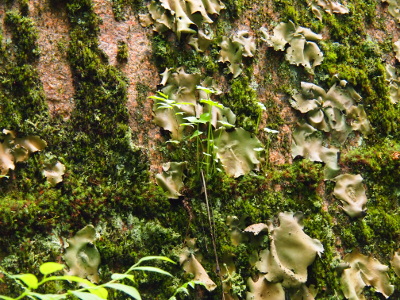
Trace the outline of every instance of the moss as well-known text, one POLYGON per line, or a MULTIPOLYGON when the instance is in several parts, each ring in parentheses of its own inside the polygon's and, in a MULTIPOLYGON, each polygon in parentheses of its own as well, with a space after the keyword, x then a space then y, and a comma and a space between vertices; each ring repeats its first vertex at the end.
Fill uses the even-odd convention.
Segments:
POLYGON ((227 93, 222 95, 221 100, 224 106, 228 107, 235 113, 237 117, 236 124, 237 127, 241 127, 248 131, 253 132, 257 131, 256 125, 258 124, 258 119, 261 115, 262 111, 258 103, 257 95, 256 90, 251 87, 251 80, 249 76, 242 74, 244 75, 237 77, 239 78, 232 79, 230 88, 227 93))
POLYGON ((177 68, 183 66, 187 73, 201 73, 208 77, 220 69, 217 62, 218 56, 217 45, 215 41, 210 47, 210 50, 203 53, 199 53, 193 48, 185 42, 186 37, 182 37, 179 42, 172 33, 167 33, 163 34, 156 34, 152 37, 153 59, 160 72, 163 72, 167 68, 177 68))
POLYGON ((145 11, 145 4, 143 1, 137 0, 112 0, 112 8, 115 20, 118 21, 125 21, 127 18, 127 12, 128 8, 130 8, 135 11, 145 11))
POLYGON ((31 19, 23 16, 19 13, 14 11, 10 11, 6 13, 5 20, 6 25, 11 29, 13 42, 16 48, 15 53, 17 63, 20 64, 31 63, 37 60, 39 56, 39 49, 37 45, 37 38, 38 34, 31 19))
POLYGON ((128 52, 128 48, 126 43, 122 41, 120 41, 118 42, 118 46, 117 57, 116 55, 117 60, 120 64, 125 63, 127 62, 129 53, 128 52))
POLYGON ((377 129, 372 133, 372 139, 386 136, 387 134, 398 135, 399 112, 399 108, 390 103, 388 96, 388 87, 385 81, 385 69, 380 59, 381 51, 379 45, 367 40, 356 45, 347 43, 341 44, 333 42, 325 42, 321 43, 325 55, 325 59, 321 65, 321 70, 315 75, 324 79, 326 72, 331 77, 336 74, 342 79, 346 80, 358 90, 363 99, 364 106, 369 119, 373 127, 377 129))

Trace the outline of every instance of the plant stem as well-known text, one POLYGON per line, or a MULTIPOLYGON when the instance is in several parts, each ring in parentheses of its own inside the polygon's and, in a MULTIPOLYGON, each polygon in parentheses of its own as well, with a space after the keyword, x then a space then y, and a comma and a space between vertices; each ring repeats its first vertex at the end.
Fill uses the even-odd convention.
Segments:
MULTIPOLYGON (((211 212, 209 204, 207 191, 206 184, 203 171, 201 170, 202 183, 204 191, 206 203, 208 218, 210 228, 210 232, 213 248, 214 253, 216 262, 216 271, 221 283, 221 289, 222 287, 222 282, 223 284, 222 276, 220 272, 220 269, 218 256, 216 246, 215 238, 215 234, 214 227, 215 229, 215 224, 213 224, 211 217, 211 212)), ((222 290, 222 299, 225 299, 224 293, 222 290)))

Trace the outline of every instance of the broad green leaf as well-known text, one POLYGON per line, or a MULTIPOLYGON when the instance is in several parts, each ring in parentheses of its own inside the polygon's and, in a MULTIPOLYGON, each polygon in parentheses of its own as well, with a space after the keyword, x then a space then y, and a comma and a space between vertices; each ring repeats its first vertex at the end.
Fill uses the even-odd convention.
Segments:
POLYGON ((181 105, 186 105, 195 106, 195 104, 190 102, 178 102, 176 106, 178 106, 180 108, 181 105))
POLYGON ((54 294, 44 294, 34 293, 30 293, 30 295, 34 296, 42 300, 53 300, 64 299, 68 296, 65 294, 60 295, 54 294))
POLYGON ((176 300, 178 299, 174 296, 173 296, 168 299, 170 300, 176 300))
POLYGON ((218 121, 218 124, 219 122, 222 126, 227 127, 233 127, 236 126, 228 122, 224 121, 218 121))
POLYGON ((121 280, 126 278, 132 281, 132 282, 136 282, 134 280, 134 276, 129 274, 125 274, 115 273, 113 274, 112 274, 111 278, 114 280, 121 280))
POLYGON ((0 299, 9 300, 15 300, 15 298, 11 298, 6 296, 0 295, 0 299))
POLYGON ((196 88, 205 92, 208 94, 211 94, 216 92, 215 90, 211 89, 201 86, 196 86, 196 88))
POLYGON ((223 108, 225 107, 221 104, 215 101, 210 100, 206 99, 201 99, 200 102, 203 103, 208 104, 208 105, 217 107, 222 109, 223 108))
POLYGON ((180 141, 174 140, 169 140, 165 143, 179 144, 180 144, 180 141))
POLYGON ((174 103, 175 101, 167 99, 168 98, 164 98, 156 96, 150 96, 149 98, 157 100, 164 102, 170 103, 174 103))
POLYGON ((145 271, 160 273, 160 274, 167 275, 172 277, 172 275, 168 272, 156 267, 148 266, 137 266, 139 267, 134 267, 132 270, 138 271, 136 270, 145 271))
POLYGON ((212 117, 210 113, 204 113, 200 115, 199 122, 201 123, 205 123, 210 122, 212 117))
POLYGON ((183 286, 179 288, 178 291, 178 292, 182 292, 187 295, 189 295, 189 291, 185 286, 184 288, 183 286))
POLYGON ((71 291, 72 294, 80 299, 85 300, 102 300, 105 298, 102 298, 94 294, 88 293, 87 292, 71 291))
POLYGON ((156 92, 163 97, 166 98, 168 98, 168 95, 165 94, 160 91, 156 92))
POLYGON ((106 287, 114 289, 119 290, 127 294, 133 298, 139 300, 141 300, 141 298, 140 294, 137 289, 131 286, 126 285, 117 283, 108 283, 104 285, 106 286, 106 287))
POLYGON ((47 278, 42 281, 43 283, 49 281, 64 280, 71 281, 84 284, 91 287, 96 286, 96 285, 92 283, 88 280, 81 278, 77 276, 69 275, 64 275, 62 276, 52 276, 47 278))
POLYGON ((88 291, 93 294, 96 295, 102 299, 107 299, 108 295, 108 291, 105 288, 98 286, 94 287, 92 287, 88 288, 88 291))
POLYGON ((15 278, 20 280, 30 289, 36 289, 38 286, 38 280, 36 276, 28 273, 28 274, 13 275, 12 278, 15 278))
POLYGON ((197 130, 188 138, 191 139, 201 135, 202 134, 204 134, 202 133, 204 132, 197 130))
POLYGON ((193 124, 198 123, 199 123, 199 119, 193 116, 189 116, 191 117, 186 117, 182 118, 193 124))
POLYGON ((174 261, 167 257, 163 256, 146 256, 142 258, 133 266, 137 266, 141 263, 145 261, 154 260, 159 260, 166 261, 171 263, 176 264, 174 261))
POLYGON ((183 123, 178 126, 189 126, 193 127, 193 123, 183 123))
POLYGON ((53 262, 47 262, 43 264, 42 264, 39 269, 40 271, 43 275, 47 275, 57 271, 59 271, 65 268, 65 265, 53 262))
POLYGON ((161 104, 157 106, 156 110, 165 109, 172 109, 173 107, 173 106, 166 104, 161 104))

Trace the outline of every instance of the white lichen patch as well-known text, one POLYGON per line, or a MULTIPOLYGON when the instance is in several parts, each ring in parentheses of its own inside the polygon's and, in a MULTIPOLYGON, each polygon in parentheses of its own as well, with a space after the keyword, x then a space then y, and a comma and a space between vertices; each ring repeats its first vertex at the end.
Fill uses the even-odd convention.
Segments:
POLYGON ((321 64, 323 60, 323 53, 315 42, 322 39, 322 35, 314 33, 310 29, 296 25, 291 21, 288 23, 281 23, 274 28, 273 35, 270 35, 267 29, 263 27, 260 30, 264 36, 262 39, 267 42, 267 45, 274 48, 275 50, 284 51, 287 44, 290 46, 286 50, 286 59, 289 63, 297 65, 302 65, 310 72, 312 72, 313 68, 321 64))
POLYGON ((46 165, 44 171, 43 169, 43 174, 46 178, 49 183, 54 186, 55 185, 63 180, 63 176, 65 172, 65 167, 61 162, 57 161, 58 162, 48 164, 46 165))
POLYGON ((362 293, 365 286, 372 286, 378 292, 382 294, 387 298, 394 292, 394 286, 390 284, 389 278, 387 272, 389 268, 385 265, 381 264, 378 260, 372 257, 364 255, 358 252, 353 252, 345 256, 344 260, 347 265, 342 274, 340 280, 343 293, 346 298, 352 300, 362 300, 366 299, 362 293))
POLYGON ((332 180, 336 182, 333 194, 334 196, 341 201, 343 210, 351 217, 360 217, 364 216, 367 199, 364 187, 362 183, 363 178, 359 175, 345 174, 337 176, 332 180))
POLYGON ((98 268, 100 261, 100 256, 99 252, 96 247, 93 243, 96 238, 96 233, 95 229, 92 225, 88 225, 77 232, 75 236, 67 240, 69 245, 66 249, 64 259, 69 268, 68 275, 73 275, 78 276, 83 278, 87 278, 93 282, 97 283, 99 281, 98 268))

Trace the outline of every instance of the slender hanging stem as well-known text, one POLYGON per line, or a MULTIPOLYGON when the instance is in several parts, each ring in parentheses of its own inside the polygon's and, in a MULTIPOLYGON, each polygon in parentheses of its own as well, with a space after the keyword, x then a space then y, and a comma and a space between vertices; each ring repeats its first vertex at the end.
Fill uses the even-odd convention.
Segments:
MULTIPOLYGON (((215 226, 213 226, 213 223, 211 217, 211 212, 209 204, 207 190, 203 170, 201 170, 202 183, 204 191, 206 203, 208 218, 210 228, 210 232, 213 248, 214 253, 216 262, 216 271, 221 283, 221 289, 223 283, 222 276, 220 272, 220 268, 218 256, 216 247, 215 236, 215 226)), ((222 291, 222 299, 225 300, 225 296, 223 290, 222 291)))

